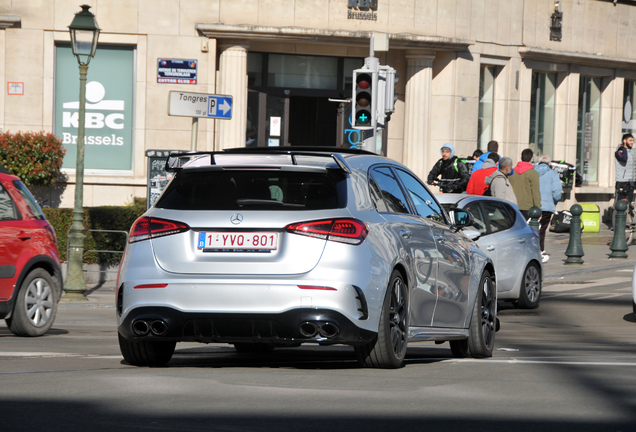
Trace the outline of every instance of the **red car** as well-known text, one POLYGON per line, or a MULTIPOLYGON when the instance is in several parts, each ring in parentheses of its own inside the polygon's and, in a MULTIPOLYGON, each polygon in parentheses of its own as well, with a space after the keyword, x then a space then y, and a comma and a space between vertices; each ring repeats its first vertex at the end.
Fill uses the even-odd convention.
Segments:
POLYGON ((55 318, 58 302, 61 296, 63 280, 59 262, 57 243, 55 232, 30 193, 18 177, 9 174, 0 166, 0 319, 4 318, 11 332, 20 336, 40 336, 47 332, 51 327, 55 318))

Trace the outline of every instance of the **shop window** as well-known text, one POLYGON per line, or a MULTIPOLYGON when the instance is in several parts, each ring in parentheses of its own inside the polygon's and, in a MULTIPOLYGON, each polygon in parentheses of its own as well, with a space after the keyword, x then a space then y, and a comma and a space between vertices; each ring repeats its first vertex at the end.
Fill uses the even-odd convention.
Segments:
POLYGON ((584 184, 587 184, 598 181, 598 163, 601 99, 602 91, 601 86, 602 80, 600 78, 580 76, 579 99, 578 121, 577 134, 577 159, 576 163, 577 171, 582 175, 584 184))
POLYGON ((352 81, 353 70, 361 68, 365 62, 361 59, 357 58, 343 58, 343 84, 342 88, 348 91, 352 91, 353 86, 352 81))
POLYGON ((555 113, 556 99, 556 74, 550 73, 533 72, 532 75, 530 115, 530 134, 529 138, 530 148, 534 151, 535 155, 546 155, 553 156, 554 142, 555 113))
POLYGON ((636 134, 636 103, 635 99, 636 89, 636 81, 630 80, 625 80, 624 87, 622 133, 627 133, 636 134))
POLYGON ((338 89, 338 57, 325 57, 292 55, 270 54, 268 65, 268 86, 273 87, 300 88, 315 89, 338 89))
POLYGON ((479 100, 478 133, 478 148, 485 151, 488 143, 492 139, 493 133, 494 97, 494 92, 496 72, 496 66, 481 66, 480 75, 479 100))
POLYGON ((262 86, 262 73, 263 55, 260 53, 249 53, 247 60, 247 64, 248 86, 262 86))

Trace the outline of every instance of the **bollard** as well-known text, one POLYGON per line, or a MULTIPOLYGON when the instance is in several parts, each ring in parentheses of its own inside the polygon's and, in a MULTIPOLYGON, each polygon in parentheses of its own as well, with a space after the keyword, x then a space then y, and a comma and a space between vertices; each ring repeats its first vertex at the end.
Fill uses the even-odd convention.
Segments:
POLYGON ((565 253, 565 255, 569 257, 565 260, 565 264, 572 265, 580 265, 584 263, 582 257, 584 255, 581 238, 581 221, 580 217, 582 213, 582 207, 578 204, 574 204, 570 210, 572 216, 570 228, 570 236, 568 246, 565 253))
POLYGON ((613 240, 610 246, 612 252, 609 256, 609 258, 627 258, 628 256, 625 252, 629 249, 626 240, 625 230, 627 202, 624 200, 618 200, 615 204, 615 211, 614 234, 613 240))
POLYGON ((542 210, 538 207, 534 206, 529 209, 529 213, 530 219, 529 226, 533 228, 537 233, 539 233, 540 227, 539 219, 542 215, 542 210))

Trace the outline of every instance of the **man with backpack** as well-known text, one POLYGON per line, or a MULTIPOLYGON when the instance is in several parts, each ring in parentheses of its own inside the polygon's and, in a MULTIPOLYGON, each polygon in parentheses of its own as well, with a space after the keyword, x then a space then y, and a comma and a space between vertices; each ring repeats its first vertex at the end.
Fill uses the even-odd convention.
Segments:
POLYGON ((529 219, 529 210, 534 206, 541 208, 541 195, 539 181, 539 176, 531 162, 534 154, 532 150, 528 148, 523 150, 521 154, 521 160, 514 168, 514 173, 510 178, 510 182, 513 188, 518 204, 519 209, 525 219, 529 219))
POLYGON ((465 164, 459 160, 455 154, 454 146, 450 143, 447 143, 442 146, 441 151, 442 158, 437 161, 428 175, 427 182, 431 186, 441 174, 441 179, 440 190, 444 193, 462 193, 466 188, 469 178, 468 171, 465 164))

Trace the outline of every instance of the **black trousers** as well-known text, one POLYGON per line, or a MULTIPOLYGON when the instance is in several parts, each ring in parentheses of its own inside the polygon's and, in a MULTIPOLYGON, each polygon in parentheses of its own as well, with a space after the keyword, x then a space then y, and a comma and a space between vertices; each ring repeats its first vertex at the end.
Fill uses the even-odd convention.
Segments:
POLYGON ((616 192, 615 200, 626 199, 629 205, 633 202, 634 189, 634 182, 616 182, 615 188, 616 192))
POLYGON ((548 211, 543 211, 540 221, 540 229, 539 233, 540 243, 540 247, 542 251, 545 251, 545 240, 546 232, 549 226, 553 213, 548 211))

